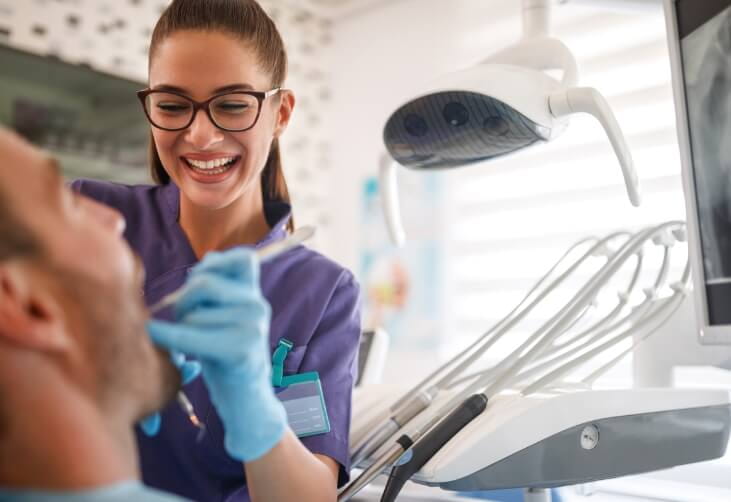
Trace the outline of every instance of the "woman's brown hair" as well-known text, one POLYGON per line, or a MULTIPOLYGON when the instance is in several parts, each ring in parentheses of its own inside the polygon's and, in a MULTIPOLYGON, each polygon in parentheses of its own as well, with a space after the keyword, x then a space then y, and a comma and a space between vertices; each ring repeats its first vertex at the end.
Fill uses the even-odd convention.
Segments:
MULTIPOLYGON (((287 73, 287 57, 283 41, 276 26, 272 20, 255 0, 174 0, 162 14, 153 31, 150 45, 149 59, 151 63, 158 45, 168 36, 178 31, 187 30, 216 31, 232 35, 253 48, 257 53, 259 65, 271 75, 272 88, 282 87, 287 73)), ((279 144, 274 138, 261 178, 261 187, 264 200, 291 202, 282 167, 279 144)), ((163 167, 151 134, 149 148, 149 155, 151 175, 154 181, 159 184, 167 184, 171 179, 163 167)), ((295 226, 291 217, 286 227, 291 232, 295 226)))

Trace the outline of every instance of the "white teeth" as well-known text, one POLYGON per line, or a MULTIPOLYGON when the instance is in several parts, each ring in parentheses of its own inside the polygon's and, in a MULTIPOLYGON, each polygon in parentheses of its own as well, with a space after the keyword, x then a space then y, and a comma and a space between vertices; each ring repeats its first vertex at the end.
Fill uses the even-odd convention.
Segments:
POLYGON ((186 158, 185 159, 190 165, 198 169, 209 170, 217 168, 232 163, 235 159, 235 157, 228 157, 226 158, 220 158, 208 161, 197 160, 186 158))

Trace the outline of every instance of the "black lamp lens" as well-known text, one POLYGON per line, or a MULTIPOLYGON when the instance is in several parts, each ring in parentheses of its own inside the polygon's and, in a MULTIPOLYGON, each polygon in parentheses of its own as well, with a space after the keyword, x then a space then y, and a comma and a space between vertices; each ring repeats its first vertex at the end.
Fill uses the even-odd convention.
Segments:
POLYGON ((410 135, 418 137, 424 136, 428 131, 428 126, 425 120, 420 116, 412 113, 407 115, 404 119, 404 126, 406 130, 410 135))
POLYGON ((443 116, 446 122, 455 127, 461 126, 465 124, 469 121, 469 112, 465 106, 457 102, 450 102, 443 107, 443 116))
POLYGON ((510 126, 507 121, 501 117, 493 116, 485 119, 483 123, 483 128, 485 132, 489 135, 494 136, 502 136, 508 133, 510 129, 510 126))

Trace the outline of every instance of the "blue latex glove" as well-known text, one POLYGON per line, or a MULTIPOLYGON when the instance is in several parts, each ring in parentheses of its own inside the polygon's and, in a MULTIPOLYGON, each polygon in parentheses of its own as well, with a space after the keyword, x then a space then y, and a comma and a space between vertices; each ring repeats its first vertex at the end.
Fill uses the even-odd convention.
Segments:
MULTIPOLYGON (((201 372, 201 366, 199 362, 187 360, 181 352, 171 351, 170 356, 171 360, 180 372, 182 385, 186 385, 197 377, 201 372)), ((142 431, 148 436, 155 436, 159 431, 161 427, 161 415, 157 412, 139 421, 139 425, 142 431)))
POLYGON ((195 356, 201 363, 203 377, 225 429, 224 446, 231 456, 244 462, 256 459, 265 454, 281 440, 287 427, 287 417, 283 406, 275 395, 271 383, 271 366, 268 340, 270 319, 270 308, 259 289, 259 265, 255 254, 245 249, 237 248, 224 252, 211 252, 192 269, 185 287, 185 291, 174 307, 177 323, 154 320, 148 321, 148 330, 154 342, 166 348, 195 356))

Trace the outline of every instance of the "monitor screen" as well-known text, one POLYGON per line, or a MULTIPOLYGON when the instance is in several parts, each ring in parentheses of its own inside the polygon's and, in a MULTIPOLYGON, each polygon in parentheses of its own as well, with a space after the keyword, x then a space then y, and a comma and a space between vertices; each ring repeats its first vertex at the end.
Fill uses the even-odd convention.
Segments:
POLYGON ((701 262, 705 284, 695 277, 695 288, 705 287, 706 311, 708 326, 731 325, 731 0, 676 0, 675 9, 687 120, 692 176, 692 188, 695 192, 697 226, 700 239, 701 262))

